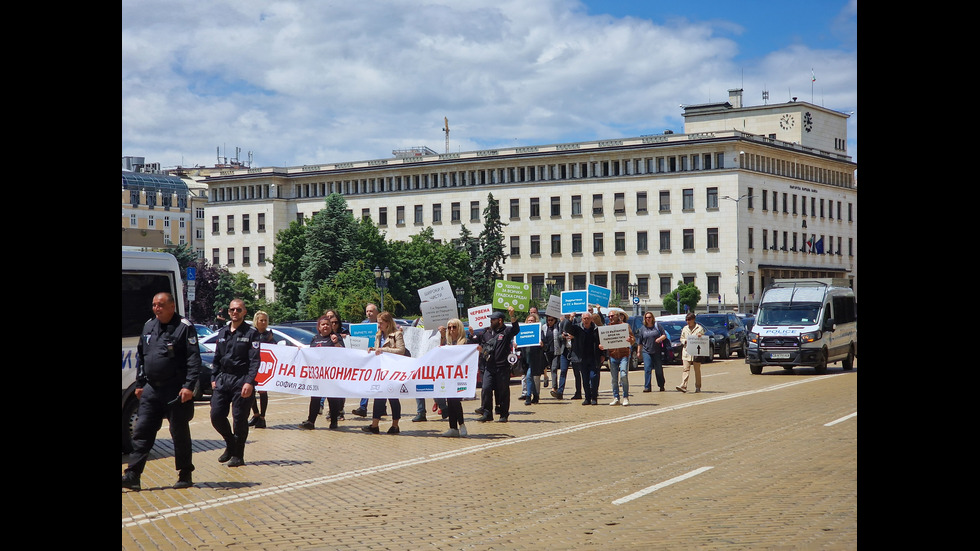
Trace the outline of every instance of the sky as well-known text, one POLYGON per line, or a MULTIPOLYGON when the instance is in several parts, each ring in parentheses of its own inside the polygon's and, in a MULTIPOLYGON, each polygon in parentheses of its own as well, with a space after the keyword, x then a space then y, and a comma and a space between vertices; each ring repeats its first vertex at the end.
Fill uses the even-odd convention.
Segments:
POLYGON ((848 152, 857 162, 857 0, 799 2, 694 0, 679 2, 652 0, 368 0, 353 2, 329 0, 122 0, 122 156, 138 156, 167 168, 209 166, 235 158, 254 167, 320 164, 392 158, 392 150, 420 146, 446 153, 445 119, 449 122, 449 152, 632 137, 683 130, 682 105, 727 101, 729 89, 742 88, 744 106, 783 103, 793 98, 852 115, 848 120, 848 152))

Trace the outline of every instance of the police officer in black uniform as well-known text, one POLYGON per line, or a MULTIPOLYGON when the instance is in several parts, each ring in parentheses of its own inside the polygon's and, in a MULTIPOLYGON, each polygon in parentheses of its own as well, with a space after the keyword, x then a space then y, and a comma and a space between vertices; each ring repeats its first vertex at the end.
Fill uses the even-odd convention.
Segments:
POLYGON ((192 446, 189 422, 194 415, 193 395, 201 364, 196 330, 191 323, 177 314, 174 296, 163 291, 152 298, 152 309, 155 317, 144 325, 137 351, 136 395, 139 400, 138 418, 133 435, 133 449, 128 466, 122 478, 122 488, 141 490, 140 478, 164 418, 168 419, 174 447, 175 466, 179 473, 178 480, 173 487, 178 489, 192 487, 192 446))
POLYGON ((231 322, 219 329, 213 363, 211 409, 211 421, 214 428, 226 441, 226 450, 217 460, 231 467, 244 466, 244 450, 249 430, 248 417, 254 398, 254 390, 260 362, 260 347, 261 337, 255 328, 245 322, 246 309, 242 299, 233 299, 228 309, 231 322), (229 407, 232 415, 232 424, 228 420, 229 407))
POLYGON ((512 306, 509 310, 512 323, 509 329, 505 326, 502 312, 494 311, 490 317, 490 326, 480 338, 480 353, 484 362, 483 383, 481 396, 482 408, 482 415, 477 421, 484 422, 493 420, 494 402, 493 394, 495 394, 500 410, 499 422, 507 422, 509 416, 511 365, 508 360, 511 351, 513 339, 519 333, 519 325, 515 321, 515 314, 512 306))

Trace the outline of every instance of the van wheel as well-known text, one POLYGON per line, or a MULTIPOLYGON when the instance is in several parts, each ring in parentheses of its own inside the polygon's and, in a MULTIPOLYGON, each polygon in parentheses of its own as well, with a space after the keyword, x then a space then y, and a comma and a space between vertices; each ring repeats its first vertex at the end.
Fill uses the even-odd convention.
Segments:
POLYGON ((128 401, 122 412, 122 454, 128 454, 133 451, 132 438, 133 431, 138 418, 138 410, 139 400, 134 397, 128 401))
POLYGON ((841 363, 843 370, 849 370, 853 369, 854 356, 853 347, 852 345, 848 352, 847 356, 841 363))
POLYGON ((760 364, 749 364, 751 374, 757 375, 762 373, 764 367, 760 364))
POLYGON ((823 350, 819 359, 817 363, 814 367, 815 372, 818 374, 825 374, 827 370, 827 351, 823 350))

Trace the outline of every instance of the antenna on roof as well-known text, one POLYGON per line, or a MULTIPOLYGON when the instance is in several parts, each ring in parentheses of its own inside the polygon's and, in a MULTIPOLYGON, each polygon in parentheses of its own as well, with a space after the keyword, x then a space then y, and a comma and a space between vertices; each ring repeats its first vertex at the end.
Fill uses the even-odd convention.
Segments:
POLYGON ((448 122, 448 118, 444 116, 444 126, 443 130, 445 133, 445 151, 447 155, 450 151, 450 143, 449 134, 450 132, 448 122))

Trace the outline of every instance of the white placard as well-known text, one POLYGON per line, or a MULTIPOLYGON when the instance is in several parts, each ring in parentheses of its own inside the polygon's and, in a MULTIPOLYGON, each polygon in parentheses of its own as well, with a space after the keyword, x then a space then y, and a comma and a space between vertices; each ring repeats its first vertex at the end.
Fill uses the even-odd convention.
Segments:
POLYGON ((446 326, 449 320, 457 317, 457 304, 455 298, 450 298, 441 300, 422 302, 420 305, 421 313, 426 327, 436 331, 439 326, 446 326))
POLYGON ((688 354, 692 356, 711 356, 710 338, 706 336, 692 336, 687 336, 686 343, 686 349, 688 354))
POLYGON ((551 295, 550 294, 549 298, 545 313, 547 316, 551 316, 559 319, 562 317, 561 306, 561 296, 551 295))
POLYGON ((598 326, 600 342, 605 350, 609 350, 619 348, 625 348, 630 346, 628 341, 629 331, 629 325, 623 323, 619 323, 621 324, 598 326))
POLYGON ((419 297, 422 302, 435 301, 449 299, 455 300, 452 289, 448 281, 444 281, 418 290, 419 297))
POLYGON ((471 308, 467 310, 469 326, 471 330, 485 329, 489 327, 489 316, 493 313, 492 304, 488 304, 471 308))

